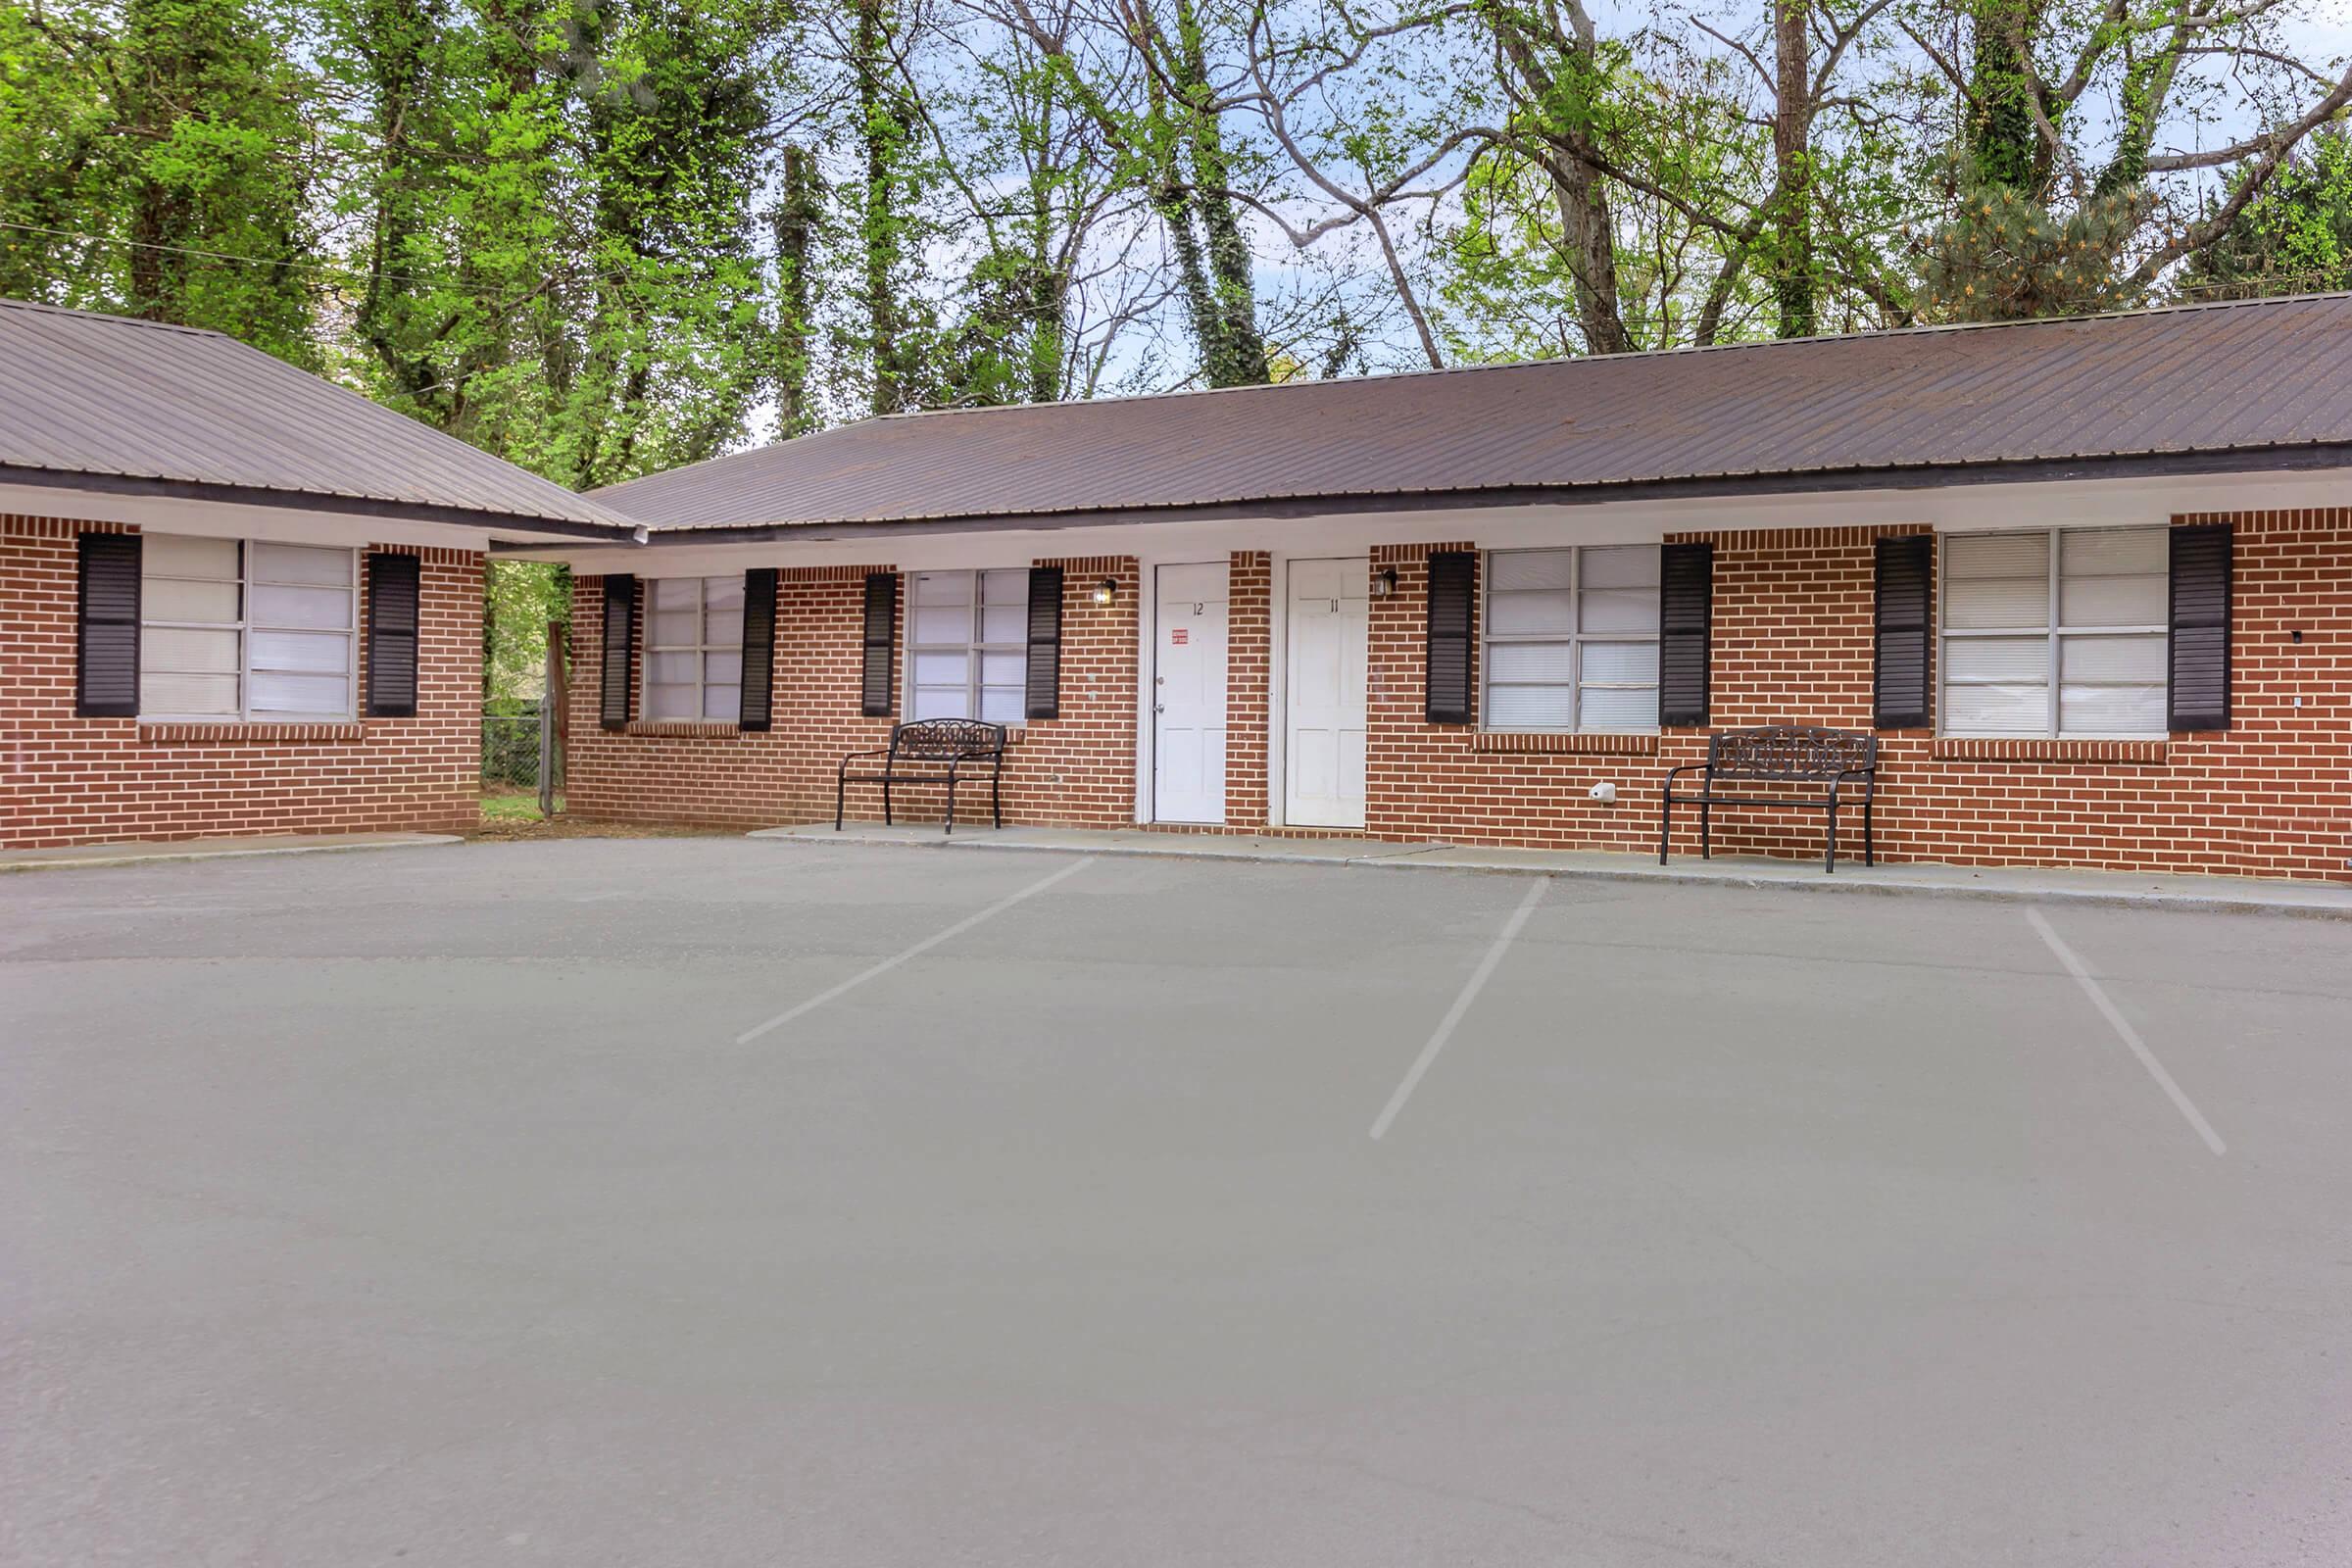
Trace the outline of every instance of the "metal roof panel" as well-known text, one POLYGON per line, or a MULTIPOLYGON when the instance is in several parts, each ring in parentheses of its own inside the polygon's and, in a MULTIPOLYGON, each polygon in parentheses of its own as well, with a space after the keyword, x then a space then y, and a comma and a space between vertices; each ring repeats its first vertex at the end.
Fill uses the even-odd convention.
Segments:
POLYGON ((480 514, 486 525, 535 520, 629 528, 634 519, 220 333, 0 299, 0 481, 14 469, 244 489, 480 514))
POLYGON ((2352 441, 2352 294, 2189 306, 2091 318, 1890 332, 1073 403, 940 412, 874 418, 613 486, 596 497, 655 528, 882 522, 1530 488, 1571 488, 2115 457, 2227 453, 2352 441))

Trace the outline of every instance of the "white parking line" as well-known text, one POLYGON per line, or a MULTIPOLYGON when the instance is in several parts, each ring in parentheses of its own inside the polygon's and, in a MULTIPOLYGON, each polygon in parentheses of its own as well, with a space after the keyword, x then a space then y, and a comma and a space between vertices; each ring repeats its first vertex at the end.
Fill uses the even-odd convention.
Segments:
POLYGON ((2227 1152, 2224 1142, 2094 979, 2079 956, 2062 941, 2038 908, 2028 908, 2026 918, 2082 989, 2090 1001, 2214 1154, 2218 1156, 2227 1152))
POLYGON ((1539 878, 1534 882, 1495 939, 1371 1127, 1370 1138, 1380 1140, 1402 1109, 1407 1100, 1450 1038, 1463 1016, 1497 967, 1505 952, 1521 932, 1549 884, 1549 878, 1539 878))
POLYGON ((736 1045, 746 1044, 779 1028, 943 943, 968 931, 992 917, 1044 891, 1095 862, 1096 858, 1088 855, 843 982, 736 1036, 736 1045))

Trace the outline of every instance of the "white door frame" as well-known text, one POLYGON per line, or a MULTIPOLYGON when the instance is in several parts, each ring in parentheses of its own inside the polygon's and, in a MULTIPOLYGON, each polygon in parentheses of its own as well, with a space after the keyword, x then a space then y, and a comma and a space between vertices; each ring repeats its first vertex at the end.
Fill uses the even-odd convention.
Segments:
MULTIPOLYGON (((1230 557, 1202 562, 1156 562, 1145 571, 1154 621, 1164 596, 1159 592, 1158 575, 1161 570, 1188 567, 1215 568, 1223 581, 1223 691, 1219 696, 1226 714, 1226 761, 1220 771, 1214 817, 1188 817, 1176 819, 1189 826, 1225 826, 1227 819, 1227 799, 1230 789, 1232 572, 1230 557)), ((1142 673, 1143 704, 1138 726, 1152 731, 1152 768, 1147 776, 1152 819, 1160 819, 1156 770, 1156 734, 1162 696, 1156 676, 1158 661, 1165 646, 1154 628, 1142 673)))
POLYGON ((1231 555, 1212 552, 1187 551, 1146 555, 1138 557, 1137 679, 1134 704, 1137 725, 1134 822, 1149 826, 1157 820, 1155 805, 1156 762, 1155 748, 1154 678, 1156 667, 1158 595, 1157 572, 1164 565, 1221 565, 1226 569, 1228 632, 1228 735, 1230 741, 1231 606, 1231 555))
MULTIPOLYGON (((1293 551, 1267 550, 1270 637, 1268 656, 1264 776, 1261 780, 1268 826, 1286 826, 1287 760, 1285 743, 1288 699, 1289 573, 1293 560, 1365 559, 1369 563, 1370 545, 1340 543, 1330 547, 1293 551)), ((1231 556, 1196 551, 1171 551, 1139 556, 1136 710, 1137 731, 1133 820, 1141 826, 1154 822, 1153 798, 1155 777, 1154 729, 1152 719, 1153 662, 1158 632, 1156 573, 1160 565, 1202 564, 1222 560, 1229 572, 1229 683, 1231 666, 1231 556)))
MULTIPOLYGON (((1289 571, 1294 561, 1362 560, 1366 563, 1368 610, 1370 545, 1353 549, 1270 552, 1271 575, 1269 589, 1272 631, 1269 658, 1267 762, 1265 784, 1267 824, 1271 827, 1287 826, 1288 786, 1286 746, 1289 673, 1288 660, 1289 622, 1289 571)), ((1366 680, 1367 741, 1372 698, 1369 686, 1369 636, 1367 632, 1366 680)))
MULTIPOLYGON (((1269 605, 1271 632, 1269 650, 1265 794, 1267 826, 1287 826, 1287 737, 1289 607, 1288 575, 1294 556, 1292 552, 1270 552, 1269 605)), ((1311 554, 1301 559, 1324 559, 1311 554)))

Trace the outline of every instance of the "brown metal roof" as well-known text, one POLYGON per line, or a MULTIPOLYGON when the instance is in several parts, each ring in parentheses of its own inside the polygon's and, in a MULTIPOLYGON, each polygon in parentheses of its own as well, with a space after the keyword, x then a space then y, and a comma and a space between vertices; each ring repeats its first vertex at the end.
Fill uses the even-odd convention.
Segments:
POLYGON ((2243 453, 2248 467, 2321 462, 2352 437, 2352 294, 2195 306, 2074 319, 1904 331, 1089 402, 929 413, 877 418, 623 483, 595 494, 653 528, 799 526, 1139 513, 1169 509, 1298 512, 1324 500, 1409 506, 1417 498, 1577 501, 1648 493, 1928 482, 2136 459, 2139 471, 2232 466, 2219 456, 2243 453))
POLYGON ((0 480, 245 502, 604 536, 635 523, 605 507, 220 333, 0 299, 0 480))

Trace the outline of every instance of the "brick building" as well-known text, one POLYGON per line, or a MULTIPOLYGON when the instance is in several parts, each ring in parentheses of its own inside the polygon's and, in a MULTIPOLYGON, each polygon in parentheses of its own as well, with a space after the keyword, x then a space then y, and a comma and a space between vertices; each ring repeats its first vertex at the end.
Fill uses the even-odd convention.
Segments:
MULTIPOLYGON (((1886 858, 2352 878, 2352 297, 2330 296, 1066 405, 893 416, 630 482, 595 499, 648 527, 650 542, 515 546, 514 555, 570 561, 576 573, 568 809, 585 816, 760 826, 830 815, 837 761, 906 717, 978 716, 1008 724, 1007 820, 1654 851, 1660 779, 1723 729, 1780 722, 1876 731, 1882 743, 1877 843, 1886 858)), ((1818 854, 1817 814, 1725 810, 1716 843, 1737 853, 1818 854)))
POLYGON ((628 538, 632 526, 605 509, 219 334, 0 301, 0 848, 263 833, 467 828, 478 821, 483 561, 491 544, 628 538))

